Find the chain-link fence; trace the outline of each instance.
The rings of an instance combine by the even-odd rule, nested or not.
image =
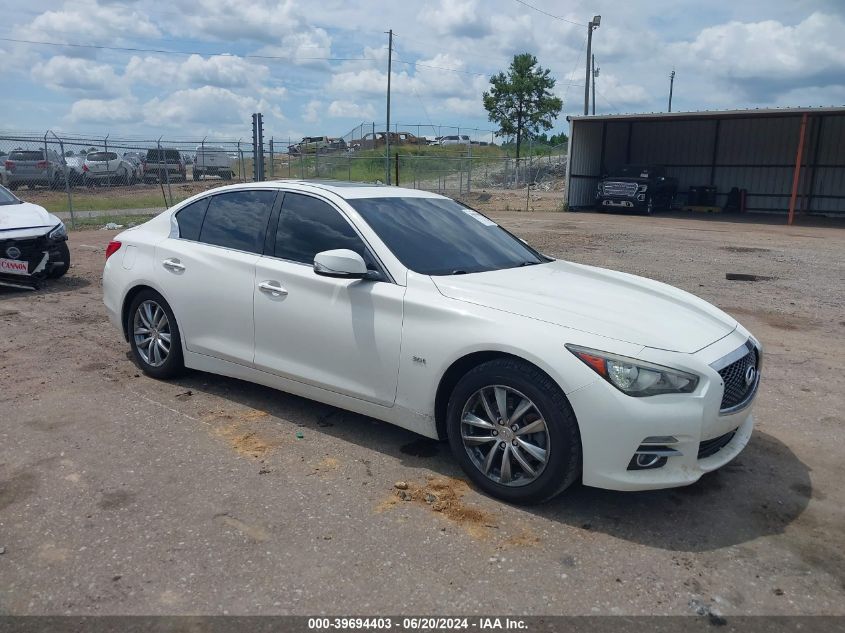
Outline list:
[[[522,144],[522,158],[515,158],[515,147],[497,142],[490,131],[441,126],[391,124],[390,135],[376,123],[358,125],[343,137],[307,137],[301,140],[268,138],[263,145],[264,174],[254,174],[254,148],[251,141],[226,139],[141,138],[44,133],[0,134],[0,182],[23,197],[61,215],[74,223],[77,219],[120,211],[123,215],[168,207],[202,191],[232,182],[278,179],[328,179],[391,184],[457,195],[483,189],[518,189],[535,185],[546,190],[562,188],[567,146],[546,147],[529,141]]]

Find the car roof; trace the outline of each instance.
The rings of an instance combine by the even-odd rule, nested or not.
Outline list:
[[[283,188],[287,190],[318,193],[319,192],[330,192],[344,199],[379,198],[398,197],[435,198],[445,198],[438,194],[421,190],[367,183],[327,180],[286,180],[268,181],[236,184],[213,189],[210,193],[220,193],[225,191],[262,188]]]

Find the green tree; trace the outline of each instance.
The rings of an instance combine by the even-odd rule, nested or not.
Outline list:
[[[554,120],[559,114],[563,105],[562,100],[552,95],[551,90],[557,82],[550,75],[550,71],[539,66],[536,57],[529,53],[523,53],[514,56],[507,73],[501,72],[490,78],[491,90],[483,94],[483,104],[488,113],[488,119],[499,126],[497,136],[516,136],[516,156],[519,157],[522,140],[528,134],[535,134],[542,130],[552,129]]]

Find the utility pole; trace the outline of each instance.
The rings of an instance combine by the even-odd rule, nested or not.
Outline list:
[[[601,20],[601,15],[597,15],[588,23],[587,50],[586,63],[585,84],[584,115],[588,115],[589,111],[591,74],[591,60],[592,54],[591,50],[592,44],[592,34],[595,29],[599,27]]]
[[[672,112],[673,85],[675,76],[675,71],[674,68],[670,74],[670,87],[668,107],[668,112]]]
[[[385,181],[387,185],[391,185],[390,164],[390,142],[389,138],[390,132],[390,111],[391,89],[392,52],[393,33],[391,28],[388,32],[389,36],[388,59],[387,86],[386,114],[385,149]]]
[[[600,69],[596,67],[595,62],[595,57],[593,54],[592,57],[592,115],[596,115],[596,111],[595,104],[596,100],[595,79],[599,75]]]

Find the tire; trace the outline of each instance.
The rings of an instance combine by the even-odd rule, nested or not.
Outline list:
[[[221,177],[222,179],[227,181],[232,179],[233,175],[234,174],[230,171],[226,171],[221,173]]]
[[[643,210],[644,215],[650,216],[654,214],[656,207],[654,197],[650,195],[647,200],[646,206]]]
[[[12,191],[14,191],[18,189],[19,185],[19,183],[15,182],[11,182],[13,183],[9,183],[8,188]]]
[[[63,263],[61,266],[52,266],[47,276],[51,279],[57,279],[63,276],[68,272],[70,265],[70,255],[69,248],[66,241],[63,241],[59,247],[59,255]]]
[[[184,370],[184,365],[180,334],[176,320],[170,307],[160,294],[152,290],[143,290],[134,297],[129,308],[126,326],[132,352],[136,363],[146,375],[159,379],[167,379],[180,375]],[[135,334],[137,327],[148,330],[153,329],[147,327],[151,314],[159,325],[161,335],[167,333],[170,337],[170,345],[166,346],[166,342],[162,337],[160,346],[155,339],[146,346],[147,352],[142,344],[139,349],[139,341],[144,337],[143,333]],[[166,331],[153,307],[156,306],[164,312],[167,322]],[[166,347],[166,357],[162,360],[160,356]],[[157,359],[162,361],[157,365]]]
[[[581,440],[576,418],[563,392],[551,378],[535,366],[519,359],[503,358],[487,362],[469,371],[457,384],[450,398],[447,410],[447,431],[453,455],[472,482],[487,494],[508,502],[522,504],[540,503],[555,497],[575,481],[581,475]],[[498,410],[496,389],[505,391],[507,416],[513,416],[523,401],[529,401],[531,408],[525,410],[513,426],[494,423],[488,427],[475,426],[479,421],[488,422],[479,394],[487,394],[490,413],[495,414]],[[534,471],[533,476],[520,465],[517,455]],[[528,426],[542,429],[536,433],[523,434]],[[535,453],[544,447],[545,462],[541,461]],[[464,434],[472,436],[475,441],[465,446]],[[509,458],[508,474],[503,473],[506,453]],[[464,423],[468,416],[475,421],[471,424]],[[482,468],[488,463],[489,475]],[[500,438],[494,440],[486,439],[493,436]],[[523,449],[527,444],[532,452]]]
[[[192,174],[192,177],[193,181],[199,181],[201,177],[201,173],[199,172],[194,171]]]

